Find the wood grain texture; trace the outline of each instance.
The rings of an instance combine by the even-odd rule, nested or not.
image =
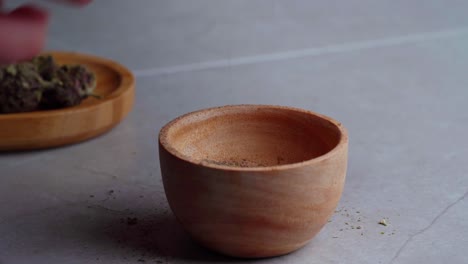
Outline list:
[[[71,52],[62,52],[56,51],[47,53],[53,55],[59,64],[81,64],[86,66],[96,74],[97,78],[96,94],[101,95],[100,99],[88,98],[79,105],[72,107],[47,111],[38,111],[26,113],[4,114],[0,115],[0,151],[33,150],[61,146],[84,141],[105,133],[121,122],[132,109],[134,101],[135,80],[131,72],[120,64],[103,58]]]
[[[346,129],[339,123],[325,116],[299,109],[275,106],[255,105],[240,105],[214,108],[193,112],[178,118],[163,127],[159,136],[160,164],[166,195],[172,210],[181,224],[194,239],[210,249],[232,256],[253,258],[276,256],[289,253],[307,244],[323,227],[337,206],[344,186],[347,168],[348,138]]]

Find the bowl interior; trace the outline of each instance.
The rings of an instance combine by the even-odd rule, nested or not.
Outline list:
[[[335,123],[323,117],[303,110],[271,106],[253,106],[245,105],[207,109],[185,115],[168,124],[161,132],[161,141],[164,146],[176,155],[196,163],[212,164],[239,167],[259,167],[272,166],[296,163],[316,158],[329,152],[339,143],[341,135],[340,130]]]

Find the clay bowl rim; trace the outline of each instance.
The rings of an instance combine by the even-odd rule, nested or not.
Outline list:
[[[160,146],[161,146],[172,155],[179,159],[192,164],[213,169],[228,171],[234,171],[245,172],[252,171],[256,172],[271,171],[276,171],[287,170],[315,164],[332,156],[348,143],[348,134],[347,130],[342,123],[330,117],[313,111],[295,107],[278,105],[262,104],[234,104],[232,105],[216,106],[193,111],[187,113],[179,116],[169,122],[161,128],[158,138]],[[177,123],[183,119],[187,118],[194,115],[198,115],[207,112],[211,112],[235,108],[257,108],[281,110],[292,111],[309,115],[314,116],[333,125],[340,132],[340,138],[338,143],[329,151],[317,157],[303,161],[286,164],[256,167],[239,167],[226,165],[216,164],[200,161],[193,159],[189,156],[185,155],[178,151],[172,146],[167,138],[168,131]]]

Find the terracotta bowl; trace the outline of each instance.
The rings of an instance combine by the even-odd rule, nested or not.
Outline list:
[[[279,256],[296,250],[307,244],[324,226],[338,204],[344,185],[347,167],[348,136],[346,130],[339,122],[319,114],[295,108],[261,105],[237,105],[207,109],[186,114],[172,121],[162,128],[159,137],[160,164],[165,192],[172,211],[185,229],[196,241],[208,248],[230,256],[253,258]]]

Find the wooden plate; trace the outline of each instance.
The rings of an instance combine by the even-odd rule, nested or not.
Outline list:
[[[99,99],[89,97],[79,105],[72,107],[57,110],[39,111],[25,113],[5,114],[0,114],[0,151],[30,150],[56,147],[81,142],[105,133],[121,122],[132,109],[134,100],[135,79],[130,71],[118,63],[99,57],[71,52],[55,52],[46,52],[52,55],[59,64],[81,64],[86,66],[97,75],[97,85],[95,93],[103,97]]]

